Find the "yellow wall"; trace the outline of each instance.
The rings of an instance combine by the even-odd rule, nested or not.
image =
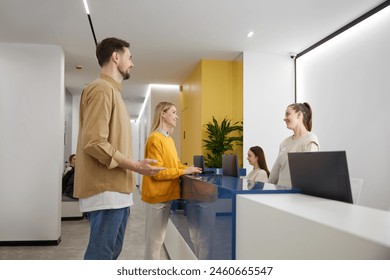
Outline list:
[[[231,123],[238,121],[242,121],[243,115],[242,62],[211,60],[201,60],[192,73],[183,84],[182,101],[182,131],[186,133],[186,138],[182,143],[182,161],[192,165],[192,155],[199,154],[205,154],[203,147],[203,140],[206,136],[204,125],[212,120],[213,115],[220,123],[224,117],[231,119]],[[240,164],[242,164],[242,147],[240,146],[235,148],[234,152],[238,154]]]
[[[233,93],[232,99],[233,97],[232,117],[238,120],[239,121],[243,121],[243,65],[242,61],[233,61],[232,64],[233,71],[232,72],[232,90],[234,94]]]
[[[232,106],[232,120],[242,122],[243,120],[243,65],[242,61],[232,61],[232,93],[233,91],[232,98],[233,99]],[[240,166],[243,167],[243,162],[246,158],[246,151],[244,154],[242,145],[234,148],[234,152],[238,154],[239,162]]]
[[[198,64],[195,68],[192,73],[187,79],[182,88],[182,107],[181,117],[182,121],[181,156],[181,161],[186,164],[191,165],[193,164],[193,155],[202,155],[201,144],[201,105],[202,93],[201,64]]]

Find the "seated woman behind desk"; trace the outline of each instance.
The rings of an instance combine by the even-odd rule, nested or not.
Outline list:
[[[258,146],[252,146],[248,151],[248,155],[247,159],[249,163],[249,164],[253,166],[253,170],[246,176],[246,179],[253,181],[266,182],[268,182],[268,177],[270,173],[267,166],[264,153],[262,148]]]

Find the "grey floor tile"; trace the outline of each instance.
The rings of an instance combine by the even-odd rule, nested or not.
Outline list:
[[[88,240],[89,230],[89,225],[87,219],[81,220],[70,220],[61,222],[61,242],[56,246],[0,246],[0,260],[82,260]],[[144,247],[144,207],[143,203],[140,199],[140,195],[137,188],[134,192],[134,204],[131,208],[131,211],[126,233],[123,249],[119,259],[124,260],[142,260]],[[165,250],[162,250],[161,259],[166,260],[169,258]]]

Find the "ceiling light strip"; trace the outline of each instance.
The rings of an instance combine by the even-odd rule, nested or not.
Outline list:
[[[147,91],[144,101],[141,108],[140,112],[136,121],[137,122],[139,122],[142,117],[143,114],[147,104],[149,98],[151,93],[151,87],[153,86],[149,85]]]
[[[179,89],[180,87],[179,85],[169,84],[149,84],[147,91],[146,96],[143,103],[139,114],[137,120],[133,121],[135,122],[139,122],[143,114],[147,104],[148,100],[150,97],[152,88],[171,89]]]
[[[390,0],[387,0],[381,4],[364,14],[346,25],[329,35],[306,49],[297,54],[296,58],[297,58],[307,53],[328,41],[361,22],[380,11],[390,5]]]
[[[87,0],[83,0],[84,5],[85,9],[90,25],[93,36],[94,42],[95,42],[95,46],[97,45],[97,41],[94,29],[92,22],[88,5]]]
[[[87,0],[83,0],[84,5],[86,13],[89,14],[90,14],[88,5]]]
[[[294,60],[294,99],[296,103],[297,101],[297,87],[296,83],[297,79],[296,66],[296,59],[316,48],[335,37],[354,26],[363,21],[382,10],[390,5],[390,0],[387,0],[382,3],[356,19],[324,38],[306,49],[297,54],[297,55]]]

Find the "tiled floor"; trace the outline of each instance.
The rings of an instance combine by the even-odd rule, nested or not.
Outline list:
[[[88,240],[89,230],[89,225],[87,219],[82,220],[66,221],[61,221],[61,242],[56,246],[0,246],[0,260],[82,260]],[[124,260],[142,260],[144,247],[144,206],[137,189],[134,194],[134,204],[131,208],[131,212],[127,228],[123,249],[119,259]],[[165,250],[162,250],[161,259],[166,260],[169,258]]]

